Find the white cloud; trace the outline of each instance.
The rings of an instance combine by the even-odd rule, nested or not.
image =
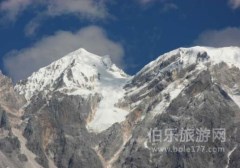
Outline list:
[[[161,4],[160,9],[161,12],[167,12],[175,10],[178,10],[178,6],[174,3],[169,0],[136,0],[143,8],[151,6],[156,3],[160,3]]]
[[[30,36],[34,35],[40,26],[41,21],[42,23],[43,18],[44,17],[40,16],[38,17],[37,17],[31,20],[25,27],[24,32],[26,36]]]
[[[52,16],[66,14],[73,13],[85,15],[86,17],[91,16],[103,18],[106,14],[106,10],[104,6],[104,2],[106,1],[87,0],[51,0],[47,2],[47,13]]]
[[[240,7],[240,0],[229,0],[229,5],[230,5],[232,9],[236,9]]]
[[[9,74],[15,81],[26,78],[28,76],[33,72],[39,69],[39,68],[47,65],[53,61],[58,59],[70,52],[71,52],[79,48],[84,48],[89,51],[96,54],[101,55],[110,55],[113,61],[118,65],[122,65],[122,60],[124,53],[122,46],[118,43],[110,40],[106,35],[103,29],[96,26],[91,26],[79,30],[78,32],[74,33],[66,31],[57,31],[54,35],[46,37],[41,40],[29,48],[24,49],[17,51],[13,51],[7,54],[4,59],[4,64],[6,69]]]
[[[5,12],[8,19],[13,20],[17,17],[18,14],[25,10],[27,6],[28,6],[33,2],[30,0],[6,0],[1,3],[0,4],[0,11],[1,11]]]
[[[198,45],[212,46],[215,47],[233,46],[240,46],[240,28],[234,27],[230,27],[220,30],[211,30],[203,32],[194,43]]]
[[[0,3],[0,11],[5,13],[7,18],[13,20],[26,9],[30,6],[41,6],[44,10],[40,12],[42,13],[46,16],[57,16],[67,14],[73,14],[88,18],[105,18],[107,15],[107,10],[105,6],[107,1],[108,0],[4,0],[4,1]]]

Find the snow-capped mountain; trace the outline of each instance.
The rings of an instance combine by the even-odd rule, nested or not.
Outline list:
[[[100,85],[102,84],[111,85],[118,87],[118,83],[122,83],[128,79],[128,76],[120,69],[116,65],[112,63],[109,56],[100,57],[94,54],[90,53],[85,50],[81,48],[56,61],[34,73],[24,81],[20,81],[15,87],[15,88],[19,93],[24,95],[27,100],[30,100],[31,97],[43,91],[47,94],[48,92],[57,90],[67,94],[79,94],[83,95],[92,93],[102,89]],[[115,82],[116,79],[119,82]]]
[[[234,168],[239,166],[239,143],[238,138],[240,122],[240,61],[240,48],[236,47],[217,48],[201,47],[194,47],[190,48],[180,48],[165,54],[161,56],[147,65],[139,72],[134,77],[125,87],[127,91],[122,104],[131,104],[131,112],[127,120],[135,124],[132,128],[131,137],[113,167],[162,167],[166,168],[185,167],[189,168],[196,167],[209,167],[213,168],[217,167],[230,168]],[[203,128],[211,130],[215,128],[224,128],[226,131],[226,142],[222,144],[208,141],[205,143],[199,143],[206,149],[211,149],[212,147],[221,146],[226,151],[213,153],[199,151],[183,152],[163,152],[158,149],[171,149],[179,147],[191,148],[200,145],[196,142],[181,143],[177,141],[169,143],[165,142],[152,143],[149,139],[149,130],[155,129],[163,131],[169,129],[176,129],[174,134],[179,135],[181,129],[191,129],[193,128]]]
[[[199,47],[179,48],[163,55],[148,64],[134,76],[129,76],[113,64],[108,56],[101,57],[81,49],[73,52],[34,73],[25,80],[19,82],[15,87],[16,94],[12,89],[2,89],[1,94],[10,95],[7,103],[1,104],[3,98],[0,96],[0,104],[8,113],[10,124],[1,124],[7,128],[12,127],[14,131],[11,138],[18,137],[21,148],[17,147],[12,151],[22,156],[20,161],[15,154],[5,164],[16,163],[21,168],[25,165],[36,167],[50,168],[55,167],[63,168],[67,167],[76,168],[82,167],[101,168],[128,168],[132,167],[143,168],[161,167],[168,168],[190,168],[194,167],[205,168],[238,168],[240,164],[240,150],[239,146],[240,122],[240,48],[236,47],[215,48]],[[222,143],[213,141],[207,141],[203,143],[192,142],[182,143],[177,141],[153,143],[149,140],[149,131],[156,128],[164,129],[176,128],[176,135],[183,128],[203,128],[207,129],[222,128],[226,130],[226,142]],[[222,147],[225,151],[219,152],[156,152],[154,149],[178,147],[183,146],[188,147],[200,145],[209,150],[215,147]],[[7,157],[6,151],[1,148],[1,142],[7,143],[12,141],[4,138],[0,143],[1,156]],[[1,88],[9,88],[11,82],[1,82]],[[16,99],[21,99],[25,97],[26,101],[22,100],[18,102],[18,106],[11,106]],[[19,114],[14,117],[9,107]],[[2,117],[2,121],[6,120],[5,113]]]
[[[71,95],[79,95],[87,99],[91,95],[99,94],[101,97],[101,101],[93,119],[88,125],[89,130],[94,131],[101,131],[106,129],[116,122],[123,121],[128,112],[117,107],[115,105],[118,101],[124,95],[124,91],[123,87],[130,78],[131,77],[126,74],[114,64],[112,62],[109,56],[105,56],[101,57],[97,55],[91,53],[81,48],[56,61],[47,66],[42,68],[37,72],[33,73],[27,80],[21,81],[15,86],[15,90],[21,95],[25,96],[26,100],[30,101],[32,97],[40,92],[44,93],[44,95],[48,100],[48,94],[50,97],[52,92],[60,92],[64,94]]]
[[[155,60],[146,65],[136,76],[139,74],[151,72],[157,74],[155,73],[160,73],[166,71],[170,69],[183,68],[196,64],[201,68],[201,65],[205,64],[210,63],[213,65],[220,64],[218,63],[225,62],[229,67],[233,66],[240,67],[240,48],[238,47],[229,47],[219,48],[205,47],[195,46],[197,47],[187,48],[180,48],[167,53],[160,56]],[[154,70],[159,66],[159,71]]]
[[[203,47],[197,46],[190,48],[179,48],[175,50],[169,52],[160,56],[155,60],[146,65],[141,71],[139,71],[125,87],[128,91],[128,95],[133,103],[133,105],[139,105],[140,101],[144,102],[146,97],[150,94],[154,94],[160,90],[162,94],[169,93],[172,100],[177,97],[180,92],[192,81],[188,79],[182,77],[187,74],[190,78],[195,78],[197,74],[201,72],[206,71],[212,67],[216,66],[216,67],[223,63],[230,68],[233,67],[240,68],[240,48],[238,47],[213,48],[209,47]],[[157,88],[154,87],[156,84]],[[178,77],[180,74],[180,78]]]

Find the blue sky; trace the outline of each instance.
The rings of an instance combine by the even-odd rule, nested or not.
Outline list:
[[[101,55],[110,55],[113,61],[124,69],[128,74],[133,74],[140,70],[143,66],[160,55],[166,52],[179,47],[189,47],[195,45],[204,45],[217,47],[230,46],[240,46],[240,0],[47,0],[1,0],[0,5],[0,69],[6,74],[10,76],[16,81],[25,78],[41,67],[46,65],[70,52],[82,47],[94,53]]]

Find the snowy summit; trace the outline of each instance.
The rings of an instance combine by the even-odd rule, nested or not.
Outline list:
[[[21,95],[22,93],[29,102],[32,97],[40,92],[46,95],[49,93],[58,91],[65,94],[70,95],[80,95],[87,99],[89,95],[93,95],[96,93],[100,94],[102,98],[94,118],[89,124],[88,128],[95,131],[101,131],[107,128],[116,122],[124,120],[127,112],[116,107],[115,106],[119,99],[124,95],[124,91],[123,87],[130,78],[131,77],[126,74],[114,64],[112,62],[109,56],[103,56],[103,57],[93,54],[89,52],[84,49],[80,49],[75,51],[56,61],[34,73],[24,81],[20,81],[15,87],[15,88]]]

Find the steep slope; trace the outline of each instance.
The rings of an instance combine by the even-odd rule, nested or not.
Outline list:
[[[130,115],[127,117],[128,123],[135,123],[130,125],[131,133],[130,139],[125,145],[113,167],[122,167],[126,168],[131,167],[163,167],[167,168],[182,167],[197,167],[201,168],[206,167],[211,168],[224,167],[239,168],[239,135],[240,121],[239,90],[240,86],[239,69],[240,49],[236,47],[218,48],[194,47],[192,48],[182,48],[172,51],[161,56],[156,60],[145,66],[126,86],[127,94],[121,104],[131,104]],[[163,141],[152,142],[153,135],[151,130],[161,130],[164,136],[165,130],[174,129],[172,134],[175,138],[181,135],[181,130],[192,129],[200,129],[203,128],[211,131],[216,128],[224,128],[226,132],[226,141],[222,143],[218,141],[191,142],[170,141]],[[190,152],[182,151],[170,152],[174,149],[180,149],[183,148],[190,148]],[[214,149],[217,147],[225,151],[209,152],[208,149]],[[193,151],[192,148],[196,149],[198,146],[203,147],[206,151]]]
[[[41,166],[34,160],[35,156],[31,151],[27,149],[25,145],[26,139],[23,138],[22,133],[21,122],[22,124],[21,117],[22,114],[20,108],[24,105],[25,101],[23,97],[20,96],[14,91],[13,86],[11,79],[5,76],[0,72],[0,167],[17,167],[15,168],[33,167],[40,168]]]
[[[123,86],[129,78],[124,72],[113,64],[108,56],[102,57],[90,53],[83,49],[79,49],[60,59],[46,67],[42,68],[37,72],[33,73],[28,79],[24,81],[20,81],[20,83],[15,86],[16,91],[25,96],[28,101],[35,95],[41,92],[47,99],[51,99],[46,96],[54,92],[59,92],[68,95],[82,95],[80,96],[87,99],[90,95],[98,94],[101,98],[99,106],[100,106],[95,113],[94,118],[89,118],[90,123],[88,124],[88,128],[93,131],[97,131],[98,132],[104,130],[116,122],[124,120],[124,116],[126,116],[127,112],[114,106],[117,102],[124,94]]]
[[[108,56],[102,57],[92,54],[83,49],[75,51],[32,74],[29,78],[24,81],[20,81],[14,88],[19,94],[24,95],[28,102],[23,109],[25,112],[23,117],[26,122],[26,126],[24,132],[24,137],[28,140],[27,144],[28,148],[36,154],[38,163],[45,167],[51,167],[49,163],[54,161],[56,166],[61,167],[79,167],[80,164],[83,167],[101,167],[102,163],[95,150],[98,138],[95,133],[103,132],[114,124],[125,120],[125,116],[129,113],[118,105],[118,101],[125,93],[123,87],[130,78],[131,78],[113,64]],[[109,135],[112,131],[107,131]]]
[[[129,77],[112,63],[108,57],[100,57],[81,49],[74,52],[53,63],[46,67],[42,68],[27,79],[17,84],[14,89],[26,98],[27,102],[22,110],[24,111],[23,120],[24,136],[27,140],[27,147],[37,156],[36,161],[44,167],[84,167],[125,168],[136,167],[141,168],[162,167],[166,168],[185,167],[214,168],[225,167],[236,168],[240,166],[239,160],[240,110],[240,49],[236,47],[217,48],[201,47],[193,47],[191,48],[180,48],[165,54],[147,65],[133,77]],[[195,142],[181,142],[177,141],[169,142],[161,141],[153,144],[151,131],[156,128],[163,130],[170,129],[175,129],[174,135],[179,135],[182,129],[190,128],[212,130],[216,128],[224,128],[226,132],[226,142],[212,141],[207,141],[203,143]],[[208,149],[219,147],[225,151],[211,152],[204,151],[200,152],[184,152],[159,151],[165,148],[200,146]]]
[[[240,48],[236,47],[216,48],[203,47],[199,47],[185,48],[180,48],[172,51],[161,56],[156,60],[151,62],[147,65],[139,72],[132,79],[125,87],[128,91],[128,96],[130,99],[132,105],[138,104],[143,101],[145,97],[154,97],[157,92],[164,94],[166,90],[170,95],[171,99],[175,98],[181,91],[183,89],[187,86],[189,82],[188,78],[192,77],[194,78],[197,73],[208,70],[212,71],[214,68],[216,72],[218,67],[223,64],[226,65],[226,69],[229,68],[240,68]],[[224,84],[228,85],[226,81]]]
[[[15,87],[15,88],[19,93],[24,95],[27,100],[30,100],[32,97],[40,92],[44,92],[46,94],[52,91],[59,91],[66,94],[78,94],[78,93],[82,95],[86,94],[90,94],[95,91],[101,90],[100,84],[109,84],[114,85],[110,82],[115,79],[121,79],[126,80],[128,76],[120,69],[115,66],[111,61],[109,56],[101,57],[88,52],[82,48],[76,51],[75,51],[45,67],[34,73],[29,77],[25,80],[19,82]]]

